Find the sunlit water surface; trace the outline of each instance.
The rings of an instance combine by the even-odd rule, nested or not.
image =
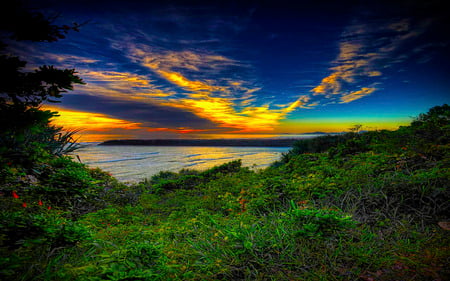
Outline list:
[[[78,155],[82,162],[93,168],[98,167],[105,171],[109,172],[119,180],[125,182],[137,182],[163,171],[171,171],[176,172],[182,169],[190,169],[203,170],[234,160],[241,159],[243,166],[255,169],[263,168],[278,160],[283,152],[287,152],[290,148],[278,147],[187,147],[171,146],[167,147],[159,146],[99,146],[95,144],[91,144],[76,151],[74,154]]]

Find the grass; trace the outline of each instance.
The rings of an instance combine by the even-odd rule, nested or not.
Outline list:
[[[448,260],[450,256],[448,231],[438,226],[438,222],[448,220],[450,194],[448,190],[450,176],[448,134],[448,125],[433,126],[416,123],[395,132],[352,133],[336,137],[303,141],[270,167],[256,172],[242,167],[240,161],[235,161],[204,171],[183,170],[178,173],[164,172],[133,186],[125,186],[104,172],[90,169],[67,158],[59,158],[44,168],[35,182],[27,182],[27,174],[17,167],[3,166],[3,193],[0,199],[0,277],[5,280],[443,280],[449,279]],[[427,138],[429,126],[438,138]],[[317,152],[317,146],[329,143],[326,150]]]

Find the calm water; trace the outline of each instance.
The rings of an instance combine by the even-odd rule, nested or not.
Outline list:
[[[244,166],[251,167],[256,169],[266,167],[279,158],[283,152],[287,152],[290,148],[268,147],[176,147],[172,146],[168,147],[156,146],[100,146],[92,144],[78,150],[74,153],[80,157],[81,161],[91,167],[98,167],[110,173],[123,182],[136,182],[149,177],[161,171],[171,171],[176,172],[184,168],[202,170],[234,160],[241,159]]]

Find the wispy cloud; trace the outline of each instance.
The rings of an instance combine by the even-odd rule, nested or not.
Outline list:
[[[78,70],[79,74],[87,84],[83,85],[77,85],[76,88],[77,92],[89,95],[101,96],[113,98],[117,98],[123,100],[140,100],[141,102],[152,103],[158,103],[158,99],[169,97],[176,94],[175,92],[155,84],[155,81],[151,79],[147,76],[123,71],[95,70],[80,68]]]
[[[321,104],[334,103],[348,103],[372,94],[376,91],[379,78],[386,69],[407,59],[411,52],[400,52],[408,42],[416,38],[425,32],[428,26],[426,21],[413,25],[409,19],[400,19],[385,21],[387,20],[374,21],[367,23],[361,23],[357,22],[347,27],[343,33],[339,45],[339,53],[329,69],[330,73],[321,80],[320,84],[314,87],[311,91],[315,101],[319,99]]]
[[[69,67],[67,68],[73,67],[77,65],[84,64],[93,64],[99,62],[99,61],[100,60],[76,55],[58,54],[46,52],[42,53],[36,57],[42,60],[52,61],[62,66],[63,67]]]
[[[46,105],[43,109],[47,110],[56,111],[58,112],[58,117],[51,121],[58,125],[60,125],[67,129],[81,129],[85,131],[107,131],[115,129],[133,130],[140,129],[144,129],[141,127],[142,123],[133,122],[116,118],[103,114],[99,113],[87,112],[75,110],[69,110],[56,106],[50,106]]]
[[[297,108],[305,105],[309,98],[305,96],[301,96],[283,107],[271,107],[267,104],[259,105],[254,105],[257,100],[255,93],[262,89],[258,87],[247,87],[255,83],[251,81],[237,80],[230,78],[222,78],[219,73],[228,71],[232,68],[244,68],[249,67],[244,64],[220,55],[209,53],[195,53],[191,51],[165,51],[159,53],[149,46],[128,44],[128,56],[134,61],[138,62],[174,86],[174,91],[181,91],[181,95],[176,98],[168,98],[161,102],[162,105],[183,109],[192,112],[198,116],[212,121],[222,128],[227,128],[241,132],[271,131],[291,112]],[[202,79],[192,79],[187,76],[197,77]]]
[[[369,95],[375,91],[375,88],[366,88],[364,87],[359,90],[346,94],[345,94],[340,97],[341,103],[348,103],[366,96]]]

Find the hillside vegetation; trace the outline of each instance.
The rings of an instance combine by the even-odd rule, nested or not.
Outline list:
[[[178,173],[162,172],[143,182],[130,186],[124,185],[103,171],[89,168],[65,156],[53,154],[21,162],[3,153],[0,160],[0,280],[398,280],[449,280],[450,238],[449,232],[450,130],[450,107],[443,104],[417,117],[411,124],[394,131],[351,132],[337,136],[327,136],[299,141],[277,162],[268,168],[256,171],[241,167],[240,161],[234,161],[205,171],[183,170]]]

